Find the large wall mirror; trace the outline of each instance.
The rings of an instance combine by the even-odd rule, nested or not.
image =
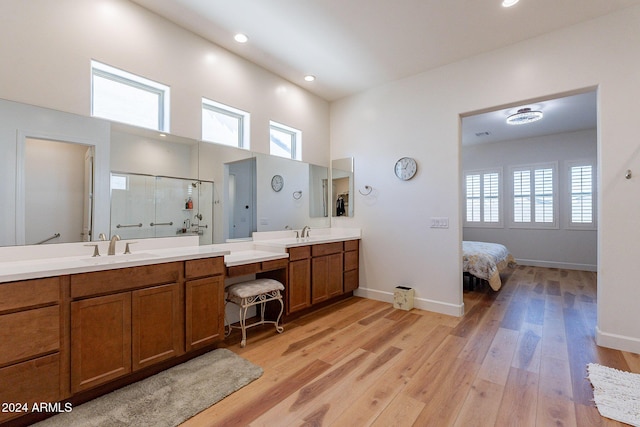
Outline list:
[[[332,193],[334,201],[333,211],[332,216],[345,216],[352,217],[354,213],[353,193],[354,189],[354,161],[352,157],[347,158],[335,159],[331,163],[332,171]]]
[[[97,240],[99,232],[124,238],[147,238],[173,236],[198,235],[202,244],[219,243],[241,239],[250,239],[253,232],[298,229],[307,225],[313,228],[329,228],[331,206],[327,167],[277,157],[222,145],[193,140],[130,126],[9,101],[0,100],[0,149],[5,167],[1,173],[0,198],[3,202],[0,211],[5,219],[0,229],[0,245],[37,244]],[[72,177],[52,153],[46,154],[46,150],[52,150],[74,164]],[[270,184],[275,175],[282,177],[283,185],[277,192]],[[53,200],[61,201],[65,209],[53,207]],[[40,154],[39,160],[30,160],[33,151]]]

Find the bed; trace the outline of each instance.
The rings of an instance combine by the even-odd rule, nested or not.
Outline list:
[[[470,241],[463,241],[463,273],[487,281],[493,290],[498,291],[501,287],[500,272],[507,267],[513,267],[516,265],[515,260],[504,245],[493,243]]]

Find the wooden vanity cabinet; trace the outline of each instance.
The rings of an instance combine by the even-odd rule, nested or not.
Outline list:
[[[343,242],[333,242],[335,243],[318,244],[312,246],[311,284],[312,304],[318,303],[343,294]]]
[[[345,293],[353,291],[359,287],[359,240],[350,240],[344,242],[344,263],[343,288]]]
[[[292,313],[310,307],[311,303],[311,253],[310,246],[302,246],[298,247],[293,247],[288,249],[289,255],[288,278],[287,288],[285,292],[286,296],[286,314]]]
[[[185,324],[186,352],[194,350],[214,343],[224,338],[224,278],[225,266],[223,257],[185,261],[185,316]]]
[[[324,243],[312,245],[292,247],[288,249],[289,257],[288,275],[286,289],[286,314],[288,315],[302,310],[352,291],[358,287],[359,240],[348,240],[350,241]]]
[[[182,263],[176,262],[71,275],[71,388],[73,393],[86,390],[154,364],[184,354],[183,305],[183,295],[180,284],[183,278]]]
[[[0,284],[0,385],[0,402],[27,404],[29,410],[34,402],[56,402],[69,396],[69,389],[64,373],[69,373],[68,354],[64,332],[68,313],[63,302],[64,296],[68,294],[68,276],[29,280]],[[15,411],[10,412],[0,412],[0,423],[25,414]]]

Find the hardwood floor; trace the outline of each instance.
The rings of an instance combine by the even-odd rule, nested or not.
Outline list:
[[[249,330],[247,348],[240,348],[238,333],[228,338],[223,345],[264,368],[262,377],[188,421],[183,426],[221,425],[284,426],[572,426],[618,426],[623,424],[600,417],[592,401],[592,388],[586,377],[586,363],[593,362],[628,371],[640,372],[640,355],[595,346],[594,334],[596,319],[596,273],[520,266],[503,274],[503,288],[498,292],[485,288],[464,293],[466,316],[457,318],[415,309],[409,312],[393,309],[390,304],[354,297],[287,324],[282,335],[275,334],[272,326]]]

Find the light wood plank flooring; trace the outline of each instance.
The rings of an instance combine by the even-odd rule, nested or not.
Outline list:
[[[597,362],[619,369],[640,372],[640,355],[596,347],[594,337],[596,317],[596,273],[520,266],[503,274],[503,288],[497,293],[487,287],[464,293],[466,316],[457,318],[414,309],[409,312],[393,309],[390,304],[354,297],[284,325],[286,331],[278,336],[271,327],[249,329],[247,348],[241,349],[237,332],[227,339],[223,345],[264,368],[264,376],[183,424],[187,426],[219,425],[224,426],[466,426],[618,426],[622,424],[601,417],[592,403],[592,387],[586,378],[586,363]]]

